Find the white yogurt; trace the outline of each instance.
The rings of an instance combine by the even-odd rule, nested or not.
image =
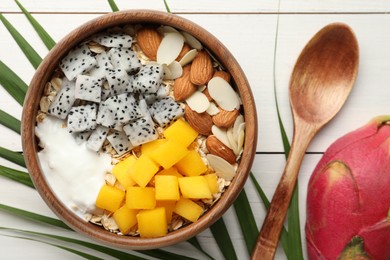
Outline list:
[[[36,126],[36,134],[40,141],[40,145],[45,148],[39,152],[38,156],[43,173],[49,185],[58,198],[67,206],[81,216],[88,212],[92,213],[95,209],[95,203],[98,193],[104,182],[104,174],[112,169],[111,160],[111,156],[107,154],[98,154],[86,148],[86,141],[82,144],[78,145],[72,135],[68,131],[63,120],[49,116]]]

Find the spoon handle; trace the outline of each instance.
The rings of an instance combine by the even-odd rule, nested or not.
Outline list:
[[[274,194],[266,217],[260,232],[254,249],[252,253],[251,259],[255,260],[259,259],[264,260],[273,259],[278,243],[281,232],[293,192],[296,185],[297,178],[303,157],[308,146],[316,131],[313,127],[308,124],[303,123],[296,127],[294,136],[289,155],[283,174]]]

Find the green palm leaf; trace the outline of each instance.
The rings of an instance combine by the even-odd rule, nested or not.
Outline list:
[[[56,43],[52,38],[43,28],[37,21],[21,4],[18,0],[15,0],[16,3],[25,15],[31,24],[42,40],[45,45],[49,50],[53,48],[54,47]]]
[[[1,61],[0,62],[0,83],[9,94],[21,105],[23,105],[25,94],[26,96],[27,89],[28,87],[26,83],[14,72],[5,64]]]
[[[21,124],[20,120],[17,119],[4,111],[0,109],[0,124],[3,125],[8,128],[19,134],[20,134],[21,128]]]
[[[20,166],[25,167],[26,167],[23,155],[21,153],[12,151],[7,149],[3,147],[0,147],[0,157],[1,157],[14,163]]]
[[[210,230],[212,233],[222,253],[227,260],[234,260],[238,259],[232,242],[229,234],[225,224],[223,218],[221,218],[215,222],[210,228]]]
[[[4,14],[0,14],[0,19],[3,23],[4,25],[12,36],[23,52],[35,69],[37,69],[42,60],[42,59],[39,55],[17,30],[15,29],[3,15]]]
[[[115,0],[108,0],[108,2],[112,10],[112,12],[116,12],[120,10],[119,9],[115,2],[113,1]]]
[[[53,246],[64,250],[75,254],[87,259],[99,260],[103,260],[105,259],[99,258],[97,257],[90,254],[89,254],[76,250],[60,245],[55,245],[57,244],[50,243],[36,239],[26,237],[7,235],[3,235],[3,236],[15,238],[27,240],[38,242]]]
[[[28,173],[20,171],[3,166],[0,165],[0,176],[3,176],[18,182],[32,188],[34,188],[34,186],[28,174]]]
[[[251,254],[257,238],[258,234],[258,230],[254,216],[247,197],[245,190],[243,189],[236,200],[233,205],[234,205],[235,212],[239,221],[239,222],[246,245],[249,254]]]
[[[188,242],[193,246],[204,254],[210,259],[213,259],[213,257],[212,257],[205,251],[204,250],[201,246],[197,238],[195,237],[193,237],[187,240],[187,242]]]
[[[170,13],[171,13],[171,12],[166,0],[164,0],[164,4],[167,12]]]

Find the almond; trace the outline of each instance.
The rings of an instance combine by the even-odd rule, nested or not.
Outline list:
[[[157,51],[159,47],[162,40],[162,38],[160,34],[155,30],[151,28],[141,28],[137,33],[137,42],[139,46],[145,55],[152,60],[156,61],[157,57]]]
[[[220,157],[233,165],[236,161],[236,157],[232,150],[225,145],[213,135],[210,135],[206,140],[206,146],[208,150],[210,153]]]
[[[206,112],[202,113],[198,113],[192,110],[187,105],[185,108],[185,118],[187,121],[199,134],[205,135],[207,136],[212,134],[211,129],[213,125],[212,119],[210,115]]]
[[[224,79],[224,80],[230,84],[232,82],[230,82],[231,80],[231,76],[228,72],[224,71],[215,71],[215,74],[214,72],[213,78],[216,77],[220,77]]]
[[[208,88],[205,88],[203,91],[204,95],[205,94],[209,101],[212,101],[212,99],[209,93]]]
[[[191,49],[190,47],[186,42],[183,46],[182,50],[181,51],[176,59],[176,61],[180,61],[186,53],[188,53]]]
[[[200,51],[197,55],[192,62],[191,66],[191,70],[190,77],[192,83],[199,86],[205,85],[211,79],[213,75],[213,69],[211,59],[209,55],[206,51]]]
[[[235,109],[231,111],[228,111],[221,109],[219,113],[213,116],[212,119],[213,122],[216,126],[221,127],[227,128],[231,127],[234,123],[236,119],[240,113],[239,111]]]
[[[197,89],[198,87],[191,82],[190,79],[190,66],[185,66],[183,69],[182,76],[176,79],[174,83],[174,97],[176,101],[182,101],[186,99],[192,95]]]

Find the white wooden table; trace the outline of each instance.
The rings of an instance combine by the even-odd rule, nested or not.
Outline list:
[[[390,113],[390,1],[350,0],[341,1],[335,0],[281,0],[279,10],[277,1],[230,0],[212,1],[203,0],[191,1],[167,0],[172,12],[193,21],[212,33],[228,47],[241,65],[251,85],[257,106],[259,129],[257,152],[252,170],[270,200],[283,169],[285,161],[277,119],[273,87],[275,82],[283,122],[290,139],[292,135],[292,123],[288,99],[288,82],[291,71],[298,54],[311,36],[328,23],[336,22],[344,22],[350,25],[356,33],[360,47],[360,67],[356,84],[349,99],[342,110],[330,124],[324,128],[311,144],[302,166],[299,178],[301,225],[303,241],[304,236],[306,186],[311,173],[322,154],[335,139],[360,126],[376,115]],[[85,0],[20,0],[57,42],[72,29],[93,18],[111,11],[107,1]],[[0,259],[19,259],[27,257],[34,259],[76,259],[75,255],[49,245],[7,237],[0,234]],[[36,191],[0,176],[0,203],[54,217]],[[34,70],[4,26],[0,23],[0,59],[18,74],[27,83],[31,80]],[[48,51],[13,0],[0,0],[0,11],[24,36],[43,58]],[[66,235],[70,233],[31,222],[0,211],[0,226],[4,226]],[[237,253],[240,259],[248,259],[248,255],[232,208],[224,216]],[[139,1],[115,0],[120,9],[146,8],[165,11],[163,0],[145,0]],[[265,209],[249,180],[245,188],[258,223],[259,229],[265,216]],[[20,136],[0,125],[0,146],[17,151],[21,151]],[[0,88],[0,109],[6,111],[17,118],[21,118],[21,107],[10,97],[6,91]],[[223,258],[209,230],[207,230],[199,235],[201,245],[217,259]],[[192,251],[190,246],[182,244],[167,249],[179,253],[199,258],[203,256]],[[276,28],[278,16],[280,20],[275,65],[275,81],[273,69]],[[20,168],[4,160],[0,158],[0,164],[11,167]],[[279,250],[276,259],[285,259],[283,251]],[[72,234],[76,238],[88,240],[80,235]],[[104,259],[108,256],[96,254]]]

